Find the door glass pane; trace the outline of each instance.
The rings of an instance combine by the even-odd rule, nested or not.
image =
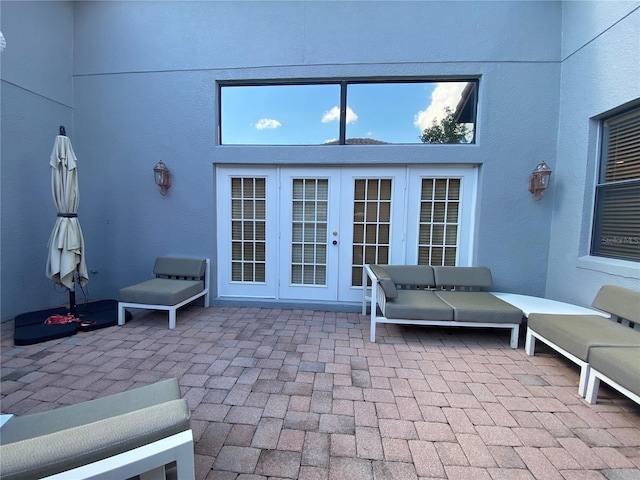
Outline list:
[[[292,228],[291,285],[326,285],[326,268],[327,256],[326,251],[328,211],[328,179],[294,179],[292,187]]]
[[[266,197],[266,183],[265,178],[244,177],[233,177],[231,181],[231,271],[232,282],[264,283],[266,279],[266,259],[265,255],[266,245],[266,233],[265,229],[266,211],[265,205]]]
[[[354,185],[353,222],[353,238],[351,280],[351,286],[362,286],[363,264],[387,264],[389,260],[389,243],[392,179],[356,179]]]
[[[422,178],[419,231],[418,236],[418,265],[451,266],[456,266],[456,255],[458,246],[459,206],[461,180],[457,178]]]

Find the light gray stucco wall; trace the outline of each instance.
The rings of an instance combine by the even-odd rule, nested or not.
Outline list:
[[[475,262],[492,267],[498,289],[537,295],[588,305],[601,284],[608,282],[638,289],[640,274],[637,263],[588,258],[597,147],[597,116],[640,97],[640,2],[173,2],[1,2],[0,23],[9,47],[1,54],[1,317],[4,321],[24,311],[58,305],[68,298],[45,277],[46,244],[55,218],[47,164],[58,125],[65,124],[80,160],[80,216],[86,239],[89,268],[97,270],[89,285],[92,298],[114,297],[119,287],[148,277],[154,257],[162,252],[215,256],[213,169],[214,163],[314,163],[318,164],[467,163],[480,165]],[[480,76],[478,143],[473,146],[434,146],[334,147],[329,153],[322,147],[224,147],[216,145],[216,80],[367,77]],[[540,202],[534,202],[525,187],[530,170],[543,158],[554,170],[551,189]],[[160,197],[152,180],[151,167],[161,158],[172,168],[174,186],[167,197]]]
[[[480,165],[475,263],[490,266],[500,290],[537,294],[544,293],[552,194],[535,203],[527,189],[528,174],[542,158],[554,166],[557,127],[561,17],[559,2],[90,2],[75,4],[74,85],[77,135],[93,166],[85,177],[93,185],[91,194],[83,194],[94,215],[89,221],[83,219],[85,234],[95,251],[89,266],[101,272],[91,280],[102,295],[114,295],[120,286],[147,278],[155,256],[162,253],[185,253],[215,257],[213,163],[328,164],[467,163]],[[391,76],[410,77],[480,76],[478,143],[472,146],[391,145],[382,147],[247,147],[216,146],[216,80],[367,77],[382,78]],[[174,183],[167,197],[161,197],[151,179],[151,168],[161,158],[174,173]]]
[[[68,291],[54,285],[45,275],[48,239],[56,219],[56,211],[52,200],[49,159],[60,124],[65,125],[69,136],[73,137],[72,79],[73,9],[71,2],[4,2],[0,3],[1,30],[6,39],[7,47],[0,55],[1,121],[1,256],[0,260],[1,280],[1,318],[5,320],[21,313],[59,305],[68,301]],[[81,196],[80,217],[88,210],[83,209]]]
[[[549,255],[549,264],[546,293],[548,297],[588,306],[602,284],[613,284],[635,289],[640,289],[640,264],[589,256],[592,212],[598,153],[598,116],[640,98],[640,2],[563,2],[563,50],[557,168],[553,180],[555,196]]]

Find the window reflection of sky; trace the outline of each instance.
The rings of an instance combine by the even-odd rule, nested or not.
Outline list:
[[[337,140],[339,136],[340,85],[336,84],[223,86],[221,90],[222,144],[287,145],[305,145],[322,144]],[[444,106],[455,110],[466,82],[420,83],[350,83],[347,88],[347,116],[346,139],[370,139],[390,143],[420,143],[421,132],[443,116]]]

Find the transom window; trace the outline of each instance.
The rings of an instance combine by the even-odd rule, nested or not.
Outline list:
[[[609,257],[640,262],[640,105],[631,109],[603,120],[599,177],[596,187],[595,208],[591,255]]]
[[[390,80],[377,82],[367,81],[332,81],[298,84],[285,83],[265,84],[230,83],[220,85],[219,139],[221,144],[230,145],[370,145],[424,143],[474,143],[476,134],[477,79],[441,81]]]

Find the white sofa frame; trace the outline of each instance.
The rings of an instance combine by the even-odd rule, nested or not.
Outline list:
[[[206,264],[204,278],[204,289],[200,292],[175,305],[146,304],[123,302],[118,302],[118,325],[125,325],[125,308],[132,308],[156,310],[169,311],[169,329],[174,329],[176,325],[176,313],[179,308],[199,298],[204,296],[204,307],[209,307],[209,288],[210,260],[205,258]]]
[[[371,303],[370,322],[370,341],[375,344],[376,334],[376,328],[377,324],[382,323],[410,325],[435,326],[462,327],[485,328],[494,328],[507,329],[511,330],[510,341],[510,347],[516,349],[518,348],[520,324],[479,322],[469,322],[450,320],[423,320],[401,319],[388,318],[384,315],[386,303],[386,297],[382,288],[378,286],[378,281],[376,276],[367,263],[363,269],[363,288],[362,311],[363,315],[366,315],[367,302]],[[367,296],[367,276],[371,281],[371,293]],[[382,315],[378,315],[378,306]]]
[[[45,477],[42,480],[112,480],[116,478],[126,479],[139,475],[140,480],[166,480],[165,465],[176,462],[177,480],[191,480],[195,478],[194,452],[193,434],[191,430],[187,430],[157,441],[111,457],[53,475]]]
[[[640,396],[629,390],[594,368],[590,367],[587,380],[585,399],[589,404],[596,404],[600,382],[603,381],[611,387],[618,391],[640,405]]]
[[[546,338],[528,328],[527,329],[525,340],[525,351],[527,355],[534,356],[536,339],[541,341],[580,367],[580,374],[578,390],[579,395],[583,397],[585,396],[587,389],[587,381],[590,371],[590,367],[589,363],[582,360],[557,345],[547,338]]]

